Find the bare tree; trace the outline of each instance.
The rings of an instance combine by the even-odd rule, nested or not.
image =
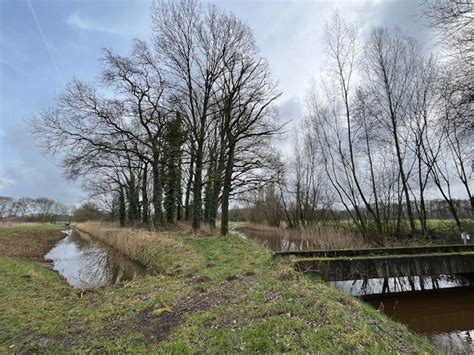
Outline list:
[[[269,73],[265,61],[258,57],[255,43],[250,29],[231,14],[222,12],[212,5],[204,6],[192,0],[158,1],[154,3],[154,41],[156,50],[163,62],[178,101],[179,110],[183,113],[183,121],[188,133],[193,190],[192,203],[192,222],[193,230],[199,229],[202,217],[203,173],[208,163],[205,212],[212,226],[215,221],[219,199],[222,205],[222,213],[221,234],[227,235],[228,203],[231,192],[237,150],[241,141],[256,139],[260,136],[272,134],[276,129],[265,123],[272,102],[280,95],[272,93],[273,87],[269,80]],[[212,144],[213,131],[216,138]]]
[[[8,212],[10,211],[11,205],[13,203],[13,199],[10,197],[4,196],[0,196],[0,218],[4,218],[8,216]]]
[[[366,63],[366,79],[369,92],[375,97],[374,101],[379,105],[381,114],[380,120],[386,127],[391,136],[395,149],[405,201],[406,210],[412,233],[416,230],[410,195],[409,182],[410,161],[406,159],[405,130],[409,115],[409,107],[413,92],[412,78],[416,73],[419,55],[419,50],[414,40],[401,34],[398,30],[377,29],[372,34],[365,53]]]
[[[180,98],[179,109],[183,114],[183,121],[189,133],[191,142],[190,147],[193,158],[193,195],[192,224],[193,230],[199,229],[201,221],[202,205],[203,168],[205,157],[205,143],[215,103],[214,92],[214,86],[222,71],[222,57],[228,43],[227,38],[226,28],[220,25],[225,17],[214,5],[205,7],[195,0],[181,0],[179,1],[156,1],[154,5],[153,16],[154,42],[156,51],[170,75],[169,80],[175,91],[176,97]]]

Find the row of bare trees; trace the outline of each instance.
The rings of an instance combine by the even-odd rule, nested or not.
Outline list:
[[[274,104],[279,95],[270,79],[268,64],[260,56],[250,28],[234,16],[211,5],[204,5],[195,0],[155,1],[152,12],[153,36],[151,43],[136,40],[130,55],[122,56],[109,49],[104,51],[101,74],[98,82],[86,83],[76,79],[69,83],[53,107],[31,119],[31,131],[38,139],[46,152],[60,157],[66,175],[73,179],[80,177],[91,194],[111,210],[116,210],[122,225],[129,221],[159,226],[179,220],[191,220],[194,232],[205,222],[214,229],[219,208],[222,214],[221,235],[227,235],[229,201],[235,194],[260,187],[273,180],[276,176],[278,160],[271,147],[271,137],[279,132]]]
[[[16,220],[29,221],[54,222],[57,217],[63,217],[71,214],[71,208],[68,206],[50,199],[48,198],[31,198],[25,197],[17,199],[5,196],[0,196],[0,220]]]
[[[459,230],[463,228],[457,198],[462,195],[468,202],[471,216],[474,209],[473,185],[473,91],[472,84],[473,70],[474,32],[473,25],[474,7],[470,1],[446,1],[425,3],[426,15],[449,51],[437,48],[443,54],[437,58],[426,52],[416,40],[395,29],[379,28],[364,37],[355,25],[345,22],[336,14],[327,25],[325,36],[326,60],[325,69],[308,96],[308,114],[297,137],[292,163],[288,167],[280,185],[281,202],[289,225],[297,226],[323,218],[323,212],[335,207],[344,209],[361,234],[376,241],[384,235],[428,233],[428,220],[427,200],[442,196]]]

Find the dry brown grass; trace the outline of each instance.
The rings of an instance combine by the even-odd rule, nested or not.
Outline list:
[[[99,222],[85,222],[73,226],[80,232],[86,233],[126,255],[132,259],[158,272],[167,271],[178,268],[177,260],[172,259],[175,254],[181,257],[196,258],[195,253],[186,246],[180,238],[176,238],[176,232],[154,231],[149,231],[141,229],[124,228],[120,228],[115,224]]]
[[[215,231],[212,231],[207,223],[201,223],[199,231],[193,233],[191,222],[189,221],[177,221],[172,224],[168,224],[164,227],[166,232],[176,232],[185,235],[196,237],[212,236],[215,235]]]
[[[363,239],[354,233],[341,228],[329,226],[313,225],[296,229],[292,229],[277,227],[273,227],[266,225],[249,223],[242,227],[236,228],[247,236],[247,237],[260,243],[274,251],[299,250],[319,250],[340,249],[361,248],[367,246]]]
[[[139,229],[123,228],[119,228],[114,224],[99,222],[86,222],[73,225],[80,232],[84,232],[114,248],[134,259],[137,259],[140,252],[145,247],[156,244],[162,244],[169,240],[170,234],[166,232],[151,232]]]
[[[28,222],[9,220],[1,220],[0,223],[0,228],[7,228],[25,226],[36,226],[41,225],[40,223],[36,222]]]
[[[17,257],[31,259],[41,259],[55,244],[55,243],[64,237],[61,231],[63,227],[59,225],[41,224],[29,224],[27,225],[18,225],[11,227],[5,227],[0,228],[0,256]]]

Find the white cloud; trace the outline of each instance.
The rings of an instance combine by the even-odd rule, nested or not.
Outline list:
[[[1,177],[0,175],[0,192],[4,191],[8,185],[11,185],[15,183],[16,182],[7,177]]]
[[[106,33],[111,34],[117,34],[119,35],[124,34],[116,28],[106,26],[93,20],[84,17],[76,13],[69,15],[66,21],[67,24],[78,29],[86,31],[93,31]]]

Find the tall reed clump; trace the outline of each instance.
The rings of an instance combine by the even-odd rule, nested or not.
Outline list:
[[[199,261],[199,256],[178,238],[167,232],[153,232],[144,230],[127,228],[117,228],[115,225],[97,222],[86,222],[73,226],[80,232],[85,233],[117,250],[145,266],[152,271],[162,273],[170,273],[185,269],[189,269]]]
[[[301,250],[345,249],[366,247],[367,245],[362,238],[355,233],[344,228],[335,226],[313,225],[292,229],[286,228],[267,226],[269,225],[249,223],[242,227],[239,227],[237,230],[244,233],[247,237],[258,242],[274,251]]]

